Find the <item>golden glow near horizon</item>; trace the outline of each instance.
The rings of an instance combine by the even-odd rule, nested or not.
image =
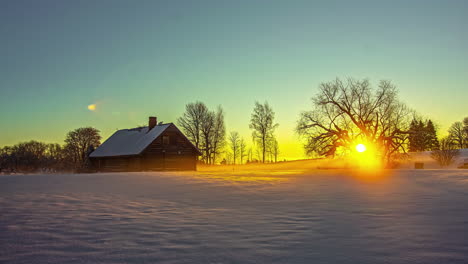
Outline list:
[[[87,109],[88,107],[88,110],[93,111],[97,110],[96,109],[96,104],[92,104],[88,105]]]
[[[366,151],[366,146],[362,144],[358,144],[357,146],[356,144],[356,149],[358,152],[362,152]]]
[[[360,143],[355,146],[355,148],[357,152],[355,156],[354,154],[354,160],[355,164],[357,164],[359,168],[364,169],[373,169],[381,168],[382,165],[380,160],[376,152],[375,146],[371,144],[365,145],[361,143]]]

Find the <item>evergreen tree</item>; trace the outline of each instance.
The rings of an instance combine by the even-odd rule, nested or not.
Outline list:
[[[437,133],[434,125],[432,121],[429,119],[426,124],[425,133],[425,146],[424,150],[431,150],[431,151],[439,149],[439,142],[437,137]]]
[[[410,132],[409,141],[409,151],[412,152],[417,152],[424,151],[425,145],[425,127],[424,123],[420,120],[417,120],[413,119],[410,125],[410,127],[409,134]]]
[[[416,141],[417,135],[416,133],[417,129],[417,123],[415,119],[414,118],[411,122],[409,130],[409,138],[408,136],[409,144],[409,151],[412,152],[416,152],[417,150],[417,143],[416,145],[417,139]]]
[[[439,142],[437,136],[436,130],[432,120],[427,120],[425,124],[422,120],[419,120],[413,119],[410,125],[409,133],[409,152],[417,152],[431,150],[435,150],[439,148]]]
[[[425,151],[426,135],[426,128],[424,122],[421,120],[419,120],[418,125],[418,146],[418,151]]]

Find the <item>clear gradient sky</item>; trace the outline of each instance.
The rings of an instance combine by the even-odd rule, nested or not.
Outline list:
[[[468,115],[468,1],[252,1],[180,1],[80,0],[40,1],[2,0],[0,4],[0,147],[31,139],[62,143],[67,132],[77,127],[93,126],[101,130],[105,139],[116,130],[146,124],[148,115],[155,115],[163,122],[175,122],[184,110],[185,103],[201,100],[213,109],[220,104],[225,109],[227,130],[237,130],[247,139],[252,138],[248,125],[255,100],[268,101],[275,111],[279,128],[277,132],[283,157],[289,159],[303,157],[303,151],[293,130],[300,111],[310,109],[310,97],[316,94],[319,83],[339,77],[369,78],[373,84],[382,79],[390,79],[399,87],[401,99],[424,116],[434,119],[443,134],[450,124]],[[97,111],[88,111],[87,105],[97,103]]]

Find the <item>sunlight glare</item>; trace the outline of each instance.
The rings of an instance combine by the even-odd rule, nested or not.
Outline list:
[[[363,152],[367,150],[366,149],[365,145],[361,144],[359,144],[356,146],[356,150],[359,152]]]

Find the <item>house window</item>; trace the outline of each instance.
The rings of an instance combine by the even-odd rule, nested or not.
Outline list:
[[[163,145],[169,145],[170,143],[170,137],[166,135],[164,136],[163,137]]]

